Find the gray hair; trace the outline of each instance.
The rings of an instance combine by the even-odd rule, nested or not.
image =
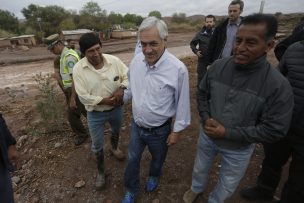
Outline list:
[[[139,28],[138,31],[140,33],[145,30],[149,29],[155,26],[156,26],[157,29],[160,37],[161,39],[165,39],[168,35],[168,29],[166,23],[164,21],[157,18],[153,16],[149,17],[146,17],[148,18],[144,19]]]

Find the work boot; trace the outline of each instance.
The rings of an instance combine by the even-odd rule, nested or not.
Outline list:
[[[242,189],[240,193],[243,198],[250,201],[271,201],[273,198],[273,194],[270,192],[258,186],[253,186],[255,187],[250,187],[243,189]]]
[[[104,188],[105,186],[105,175],[104,170],[105,172],[104,167],[104,157],[103,148],[102,150],[96,153],[97,164],[98,172],[96,179],[95,186],[96,186],[96,190],[100,190]]]
[[[76,136],[74,143],[76,145],[74,146],[78,146],[85,142],[86,138],[87,140],[88,135],[80,135]]]
[[[118,146],[119,140],[119,135],[112,135],[111,138],[111,144],[112,148],[110,150],[111,154],[115,156],[114,157],[118,160],[121,161],[125,159],[125,154],[120,150]]]
[[[185,203],[193,203],[196,199],[200,193],[196,193],[194,192],[190,189],[188,190],[184,193],[183,199]]]

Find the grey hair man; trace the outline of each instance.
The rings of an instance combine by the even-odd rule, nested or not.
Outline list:
[[[128,162],[125,170],[124,179],[124,183],[127,191],[122,201],[124,203],[133,203],[139,191],[140,182],[139,177],[140,165],[141,157],[145,147],[147,146],[152,156],[150,167],[148,180],[146,184],[146,191],[151,192],[157,189],[158,183],[160,177],[163,164],[167,155],[168,147],[173,145],[179,141],[182,132],[190,123],[189,83],[188,78],[188,72],[186,66],[166,49],[168,31],[165,22],[154,17],[148,17],[142,23],[139,28],[139,37],[142,48],[142,54],[137,54],[133,59],[130,65],[130,75],[129,86],[124,92],[124,101],[126,102],[132,98],[132,106],[133,118],[131,128],[128,157]],[[175,121],[172,125],[173,116]]]

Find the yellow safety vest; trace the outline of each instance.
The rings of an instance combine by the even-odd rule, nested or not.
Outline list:
[[[78,54],[75,50],[71,49],[68,49],[68,50],[64,52],[60,59],[60,72],[61,78],[65,89],[72,86],[72,78],[69,72],[69,67],[67,65],[66,60],[69,55],[70,55],[74,56],[79,62],[80,58]]]

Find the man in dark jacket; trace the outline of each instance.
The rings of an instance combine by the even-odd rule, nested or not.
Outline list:
[[[211,36],[213,32],[213,29],[215,25],[215,17],[212,15],[207,15],[205,18],[204,26],[202,28],[195,36],[191,41],[190,43],[190,47],[194,54],[196,54],[198,58],[197,70],[198,78],[197,84],[198,86],[200,82],[205,74],[207,70],[207,66],[206,55],[209,42]]]
[[[292,114],[293,104],[293,99],[292,90],[287,80],[276,70],[272,67],[266,59],[266,53],[274,46],[274,39],[277,29],[277,22],[274,16],[262,14],[255,14],[246,17],[242,22],[237,32],[234,47],[234,56],[225,58],[218,60],[213,63],[200,84],[198,92],[198,109],[202,124],[199,137],[197,154],[193,170],[192,179],[192,186],[184,195],[184,201],[187,203],[193,202],[199,193],[203,192],[207,185],[208,174],[214,159],[219,152],[222,156],[221,165],[218,182],[215,188],[209,196],[208,202],[217,203],[223,203],[225,199],[232,195],[238,185],[246,170],[256,142],[274,142],[284,137],[288,130]]]
[[[277,142],[273,143],[263,143],[264,153],[265,156],[262,164],[262,168],[257,180],[257,182],[255,186],[244,188],[246,189],[241,190],[241,196],[248,200],[256,200],[271,201],[281,178],[281,174],[284,166],[287,162],[292,152],[291,139],[294,136],[286,136],[285,138]],[[291,82],[289,76],[288,79],[291,83],[292,87],[296,86],[296,87],[300,88],[304,87],[303,81],[304,77],[302,72],[304,64],[303,57],[304,51],[302,47],[299,42],[298,46],[292,45],[293,49],[292,47],[286,54],[281,61],[283,55],[288,47],[295,42],[299,41],[304,40],[304,30],[299,28],[301,24],[295,28],[292,35],[288,37],[276,46],[275,50],[276,56],[280,63],[279,68],[280,66],[281,71],[284,70],[284,76],[287,72],[293,77]],[[295,106],[293,118],[294,116],[304,112],[300,112],[301,106],[300,101],[303,101],[304,93],[299,95],[298,92],[302,90],[298,89],[294,90],[295,96]],[[292,128],[293,123],[292,121],[291,128]]]
[[[292,160],[290,164],[288,180],[285,184],[283,189],[280,203],[298,203],[304,201],[304,174],[303,176],[304,168],[304,102],[304,57],[303,59],[304,51],[304,40],[299,42],[295,43],[288,48],[281,61],[279,65],[279,68],[283,75],[285,75],[289,81],[293,89],[295,105],[293,111],[293,115],[289,132],[288,136],[290,140],[290,153],[292,157]]]
[[[294,43],[303,39],[304,39],[304,16],[301,20],[301,21],[293,30],[292,34],[277,44],[277,45],[274,50],[275,55],[278,60],[279,61],[280,61],[284,53],[289,46]]]
[[[12,185],[10,176],[9,171],[13,170],[16,166],[19,156],[15,146],[16,142],[14,138],[12,136],[6,125],[5,121],[1,113],[0,116],[0,154],[1,152],[0,161],[0,202],[7,203],[12,203],[14,202]]]
[[[295,105],[293,111],[292,121],[288,135],[285,139],[273,144],[263,144],[265,153],[265,157],[263,161],[262,169],[258,177],[258,180],[256,186],[244,189],[241,192],[242,197],[249,200],[266,200],[270,201],[273,199],[273,195],[279,183],[281,176],[282,168],[287,162],[291,154],[292,158],[289,170],[289,177],[283,189],[280,203],[295,203],[302,202],[304,198],[304,184],[303,186],[304,178],[303,174],[304,168],[304,122],[303,118],[304,114],[304,94],[303,90],[304,86],[304,40],[293,44],[287,49],[279,65],[279,69],[288,79],[293,89]]]
[[[221,58],[228,57],[232,55],[232,51],[233,45],[235,39],[235,35],[241,22],[241,18],[240,16],[243,10],[244,4],[245,3],[241,0],[233,0],[230,4],[228,8],[228,13],[229,17],[223,22],[216,27],[210,40],[210,42],[208,48],[207,57],[208,65],[212,63],[216,60]]]

